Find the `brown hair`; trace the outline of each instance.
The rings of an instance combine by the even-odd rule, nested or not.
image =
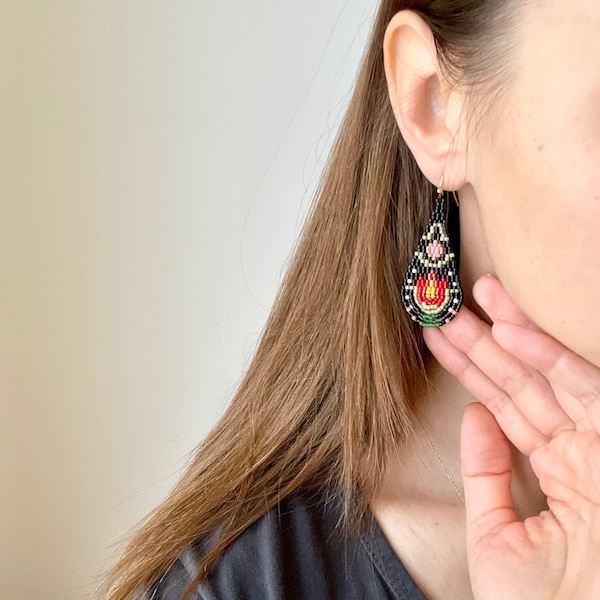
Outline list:
[[[390,104],[383,64],[382,42],[387,25],[397,11],[407,8],[419,13],[432,30],[441,66],[454,88],[460,85],[469,92],[468,129],[473,115],[483,116],[482,108],[490,109],[507,88],[514,70],[516,3],[491,0],[382,1],[358,75],[356,86],[317,191],[316,198],[248,370],[224,415],[197,449],[192,462],[167,498],[141,522],[118,562],[104,575],[99,598],[128,600],[160,578],[184,548],[219,524],[227,525],[217,547],[204,558],[195,580],[190,583],[182,600],[188,600],[228,544],[282,498],[298,490],[333,484],[344,490],[343,526],[345,534],[363,523],[370,499],[377,493],[393,446],[403,443],[413,429],[413,407],[426,380],[424,346],[419,327],[409,319],[398,297],[402,278],[433,208],[434,189],[423,175],[399,132]]]

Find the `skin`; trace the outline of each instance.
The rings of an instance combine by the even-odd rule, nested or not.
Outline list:
[[[417,434],[390,465],[380,496],[371,507],[389,541],[429,599],[585,600],[600,596],[600,578],[596,573],[600,558],[600,313],[596,309],[600,295],[600,194],[595,179],[600,163],[600,79],[596,57],[600,55],[600,4],[595,0],[583,0],[567,7],[559,0],[529,5],[519,33],[520,43],[512,88],[468,145],[459,123],[465,97],[447,87],[438,66],[432,32],[416,12],[399,11],[388,25],[383,47],[390,100],[401,132],[425,176],[437,187],[443,173],[445,190],[457,190],[460,200],[461,255],[460,278],[466,299],[457,317],[439,329],[423,328],[423,336],[434,358],[426,365],[433,389],[419,406],[423,423],[451,475],[466,495],[466,512],[423,434]]]

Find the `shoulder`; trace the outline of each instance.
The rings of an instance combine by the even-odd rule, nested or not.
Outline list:
[[[229,545],[217,561],[209,577],[197,590],[193,600],[213,600],[225,598],[240,600],[281,600],[285,598],[304,600],[319,598],[365,598],[375,591],[373,565],[361,545],[359,537],[346,539],[337,526],[341,515],[341,500],[338,494],[322,491],[298,492],[283,499],[252,524]],[[157,595],[151,600],[179,600],[186,586],[193,577],[202,558],[218,537],[216,531],[210,542],[198,541],[185,549],[160,584]]]

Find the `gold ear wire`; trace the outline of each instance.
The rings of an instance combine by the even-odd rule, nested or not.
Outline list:
[[[444,176],[442,175],[440,182],[440,183],[437,189],[437,192],[440,196],[443,192],[443,182]],[[459,200],[457,195],[455,191],[452,192],[457,206],[459,206]]]

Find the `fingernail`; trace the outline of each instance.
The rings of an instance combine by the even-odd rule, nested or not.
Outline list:
[[[489,307],[490,298],[486,295],[482,295],[480,287],[477,283],[481,280],[477,280],[474,285],[472,289],[472,295],[476,302],[485,309]]]

